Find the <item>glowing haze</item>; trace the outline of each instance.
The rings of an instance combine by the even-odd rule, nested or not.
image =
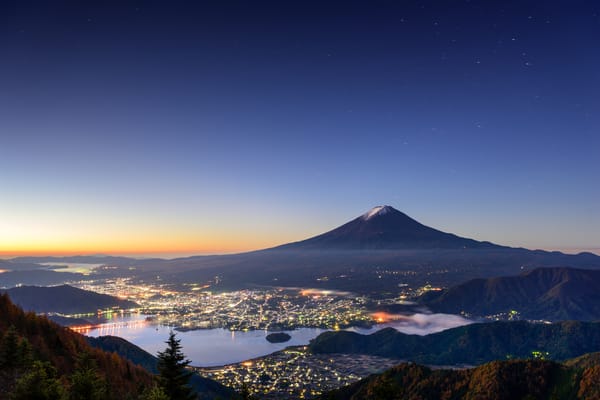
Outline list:
[[[98,253],[142,255],[168,255],[235,252],[272,246],[322,233],[381,204],[389,204],[427,225],[468,237],[509,245],[572,251],[600,248],[600,134],[600,53],[595,51],[600,33],[600,6],[595,2],[493,2],[475,1],[458,3],[442,1],[345,3],[299,2],[106,2],[20,2],[0,5],[0,51],[0,255]]]

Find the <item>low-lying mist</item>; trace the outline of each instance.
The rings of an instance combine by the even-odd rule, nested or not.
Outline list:
[[[373,317],[381,323],[371,330],[378,330],[384,327],[392,327],[403,333],[408,334],[425,335],[438,332],[449,329],[474,323],[475,321],[467,319],[459,315],[436,313],[416,313],[411,315],[401,314],[375,313]],[[355,330],[359,333],[364,333],[359,330]]]

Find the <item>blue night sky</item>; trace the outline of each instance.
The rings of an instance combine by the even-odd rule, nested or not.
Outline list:
[[[470,1],[285,2],[164,2],[142,1],[86,2],[1,2],[0,12],[0,255],[87,252],[134,254],[174,254],[228,252],[259,248],[301,239],[326,231],[380,204],[388,204],[433,227],[473,238],[522,247],[600,252],[600,3],[593,1]]]

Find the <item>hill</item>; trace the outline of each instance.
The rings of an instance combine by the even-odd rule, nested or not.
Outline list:
[[[90,345],[108,352],[113,352],[153,373],[158,373],[157,365],[158,359],[154,356],[144,350],[120,337],[110,336],[102,336],[97,338],[89,337],[86,338]],[[233,390],[213,380],[205,378],[195,372],[190,379],[190,384],[200,395],[200,399],[213,399],[211,398],[231,399],[238,398],[238,394]]]
[[[105,381],[110,383],[111,398],[126,398],[139,392],[140,387],[149,386],[153,383],[153,376],[145,370],[114,354],[108,353],[91,347],[82,335],[75,333],[33,313],[26,313],[11,302],[7,295],[3,293],[0,297],[0,337],[3,337],[3,349],[7,341],[7,332],[12,329],[22,344],[27,343],[26,347],[20,346],[18,348],[30,348],[34,358],[40,360],[49,362],[56,371],[58,377],[65,380],[76,371],[78,361],[82,355],[87,354],[93,359],[98,368],[98,373]],[[5,390],[10,387],[10,377],[5,374],[7,370],[5,366],[1,379],[0,391]],[[0,393],[0,397],[5,398],[6,392]],[[15,360],[16,356],[9,359]],[[5,357],[1,358],[6,361]]]
[[[576,367],[574,368],[584,369],[599,365],[600,365],[600,352],[596,352],[594,353],[588,353],[578,357],[571,359],[565,361],[564,364],[570,367]]]
[[[122,338],[115,336],[101,336],[99,337],[85,337],[86,340],[92,347],[100,349],[110,353],[115,353],[152,373],[158,373],[157,364],[157,358],[134,344]]]
[[[529,319],[564,320],[600,320],[600,271],[568,268],[539,268],[516,276],[485,279],[474,279],[441,292],[429,292],[421,298],[421,302],[436,312],[455,313],[464,312],[477,316],[492,315],[513,310],[517,311],[521,317]]]
[[[6,272],[0,273],[0,288],[9,288],[22,285],[39,285],[43,286],[56,285],[79,281],[85,278],[85,275],[79,273],[59,272],[53,270],[41,269],[26,269],[24,270],[10,270]]]
[[[600,322],[576,322],[572,321],[550,324],[534,324],[523,321],[507,322],[480,323],[463,326],[424,336],[402,334],[392,328],[386,328],[370,335],[362,335],[347,331],[325,332],[310,342],[310,350],[315,353],[353,353],[392,357],[429,365],[476,365],[495,360],[504,360],[508,358],[524,358],[541,357],[554,360],[564,360],[588,353],[600,351]]]
[[[475,399],[498,400],[529,399],[600,399],[600,369],[598,365],[583,370],[543,360],[514,360],[512,361],[496,361],[476,368],[464,370],[435,370],[415,364],[401,364],[380,374],[373,375],[348,386],[325,394],[320,398],[330,400],[352,400],[405,399],[409,400],[424,399]]]
[[[46,287],[36,286],[24,286],[12,288],[5,291],[10,297],[13,302],[25,310],[40,313],[46,313],[53,312],[67,314],[73,314],[95,312],[99,309],[118,307],[124,309],[130,309],[140,307],[135,303],[112,296],[84,290],[67,285]]]
[[[155,385],[156,358],[138,347],[120,338],[115,337],[87,338],[32,312],[26,313],[20,308],[12,303],[6,294],[1,294],[0,299],[0,398],[7,398],[9,393],[15,389],[15,381],[32,370],[31,365],[25,365],[24,359],[30,359],[29,364],[36,360],[46,362],[51,366],[49,371],[56,375],[56,383],[72,391],[75,377],[79,373],[82,359],[91,360],[96,367],[93,374],[107,391],[102,398],[107,400],[136,399],[145,390]],[[236,392],[216,382],[194,374],[190,380],[190,385],[197,391],[198,399],[239,398]],[[9,345],[10,332],[14,332],[13,346]]]

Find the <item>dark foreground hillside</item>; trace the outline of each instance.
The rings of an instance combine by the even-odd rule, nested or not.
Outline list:
[[[153,385],[153,376],[142,368],[116,355],[93,348],[86,342],[85,337],[33,313],[26,313],[11,302],[7,295],[0,295],[0,338],[2,338],[0,360],[2,373],[0,379],[0,398],[8,398],[7,393],[13,390],[18,379],[30,372],[36,361],[49,363],[42,369],[39,363],[40,375],[54,375],[66,389],[70,378],[76,371],[83,355],[93,362],[95,366],[94,372],[101,382],[109,382],[107,398],[122,399],[137,395],[144,388]]]
[[[157,373],[158,358],[154,356],[137,346],[119,337],[111,336],[101,336],[96,338],[90,337],[86,338],[90,345],[108,352],[113,352],[138,365],[153,373]],[[200,399],[235,399],[239,398],[239,394],[232,389],[221,384],[211,379],[205,378],[195,372],[190,378],[189,384],[198,394]]]
[[[600,399],[600,366],[596,365],[586,368],[569,367],[555,362],[539,360],[514,360],[510,361],[496,361],[476,368],[463,370],[435,370],[415,364],[401,364],[381,374],[373,375],[346,387],[325,394],[321,398],[325,400],[358,400],[399,399],[406,400],[429,399],[451,400],[464,399],[475,400],[562,399]]]
[[[28,400],[33,399],[63,400],[70,399],[103,400],[118,400],[125,399],[138,400],[163,399],[163,397],[153,397],[152,389],[157,385],[156,377],[149,371],[156,371],[156,358],[121,338],[96,339],[93,347],[89,344],[87,338],[32,312],[26,312],[12,303],[7,295],[3,293],[0,297],[0,399]],[[234,391],[208,379],[193,374],[189,383],[198,393],[198,399],[211,399],[215,398],[228,399],[239,398]]]

